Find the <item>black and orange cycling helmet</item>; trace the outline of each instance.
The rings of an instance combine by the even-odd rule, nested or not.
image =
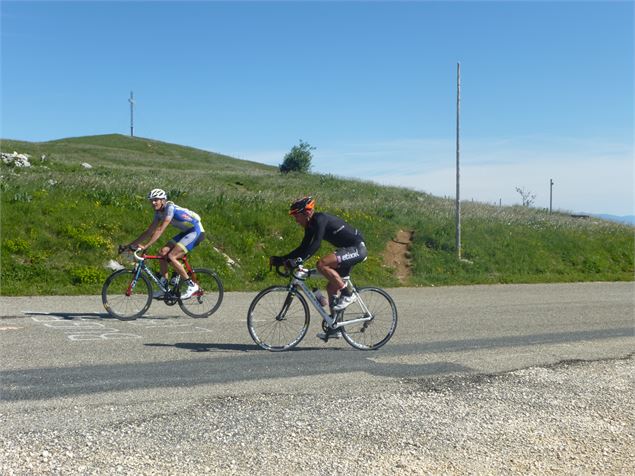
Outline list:
[[[294,215],[299,213],[303,213],[310,210],[313,210],[315,205],[315,199],[310,196],[306,196],[295,200],[290,206],[289,215]]]

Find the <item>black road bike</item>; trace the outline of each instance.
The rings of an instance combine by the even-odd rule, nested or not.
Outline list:
[[[189,299],[181,299],[181,295],[185,293],[187,286],[185,280],[180,280],[177,273],[170,282],[164,285],[151,269],[146,265],[146,260],[163,259],[157,255],[139,255],[140,250],[119,246],[119,253],[131,252],[135,262],[133,269],[125,268],[114,272],[107,278],[102,288],[102,303],[110,315],[121,320],[133,320],[142,316],[149,308],[153,299],[153,282],[163,295],[154,299],[161,300],[168,306],[173,306],[177,304],[188,315],[195,318],[204,318],[208,317],[218,310],[222,302],[223,296],[223,286],[221,280],[214,271],[203,268],[192,268],[185,254],[181,260],[192,281],[198,284],[199,288]]]

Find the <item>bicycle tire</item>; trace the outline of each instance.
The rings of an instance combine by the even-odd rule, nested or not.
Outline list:
[[[388,342],[395,332],[397,325],[397,309],[395,303],[388,293],[379,288],[369,287],[357,289],[363,303],[373,319],[368,321],[343,326],[339,328],[345,340],[353,347],[360,350],[374,350],[378,349]],[[342,322],[360,318],[367,315],[359,300],[349,305],[342,313]]]
[[[301,294],[291,290],[286,286],[272,286],[263,290],[254,298],[248,310],[247,323],[249,334],[258,346],[269,351],[276,352],[289,350],[299,344],[305,336],[309,328],[310,318],[309,308],[305,299]]]
[[[106,280],[102,288],[102,302],[105,308],[110,315],[120,320],[134,320],[143,315],[148,309],[152,302],[152,287],[150,281],[145,275],[141,274],[130,294],[127,293],[136,272],[129,269],[123,269],[113,272]]]
[[[178,303],[183,312],[194,318],[204,318],[208,317],[218,310],[223,300],[224,290],[222,282],[216,273],[208,269],[202,268],[194,268],[192,278],[198,284],[200,289],[191,298],[184,300],[178,300]],[[182,279],[179,287],[180,293],[184,293],[187,287],[187,283]]]

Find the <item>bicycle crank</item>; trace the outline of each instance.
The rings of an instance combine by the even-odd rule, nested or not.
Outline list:
[[[173,306],[178,303],[179,297],[171,292],[169,292],[165,295],[164,300],[165,304],[169,306]]]

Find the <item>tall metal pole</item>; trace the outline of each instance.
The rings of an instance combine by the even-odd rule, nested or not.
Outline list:
[[[552,211],[552,192],[554,183],[552,178],[551,180],[550,178],[550,201],[549,212],[551,215]]]
[[[457,91],[456,114],[456,242],[457,256],[460,261],[461,258],[461,220],[460,197],[460,63],[457,63]]]
[[[134,135],[134,121],[133,117],[134,111],[134,102],[133,93],[131,90],[129,99],[130,107],[130,136],[133,137]]]

